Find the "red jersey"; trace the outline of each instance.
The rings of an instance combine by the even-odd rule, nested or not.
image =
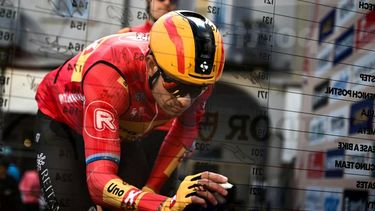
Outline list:
[[[148,84],[148,77],[146,70],[145,58],[149,50],[148,34],[140,33],[126,33],[104,37],[94,42],[80,53],[46,76],[38,87],[36,98],[40,111],[57,121],[65,123],[83,136],[85,144],[85,151],[87,170],[87,180],[90,193],[94,201],[99,205],[108,204],[112,206],[121,207],[127,195],[134,193],[135,187],[124,187],[125,196],[114,203],[117,199],[112,190],[115,184],[119,186],[122,180],[116,175],[120,156],[120,140],[131,141],[137,141],[153,128],[166,122],[173,118],[164,112],[155,101]],[[204,104],[212,90],[211,86],[207,91],[195,100],[191,107],[174,120],[171,128],[163,143],[147,186],[152,190],[157,191],[176,167],[186,151],[192,144],[198,133],[198,124],[204,113]],[[145,207],[149,206],[143,204],[138,207]],[[136,200],[141,204],[142,200]],[[152,197],[143,195],[142,197]],[[151,199],[155,201],[155,196]]]

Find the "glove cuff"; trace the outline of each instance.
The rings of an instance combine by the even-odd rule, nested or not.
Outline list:
[[[178,211],[178,209],[173,209],[173,206],[175,202],[175,196],[171,198],[167,198],[163,203],[161,203],[159,211]]]
[[[147,186],[144,186],[142,189],[143,192],[154,193],[156,192],[151,188]]]

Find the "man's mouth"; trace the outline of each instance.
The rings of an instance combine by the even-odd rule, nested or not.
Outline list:
[[[182,113],[183,109],[178,107],[170,106],[169,105],[168,110],[170,110],[172,112],[177,114]]]

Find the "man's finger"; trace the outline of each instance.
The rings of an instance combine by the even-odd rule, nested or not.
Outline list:
[[[193,196],[191,197],[192,203],[193,204],[197,204],[205,208],[207,207],[207,205],[206,201],[202,198],[201,198],[198,196]]]
[[[200,179],[198,182],[199,185],[203,185],[206,188],[212,192],[217,192],[222,195],[225,196],[228,194],[228,191],[217,183],[212,181],[213,180],[205,179]]]
[[[209,202],[213,205],[217,205],[218,201],[214,195],[209,191],[205,190],[207,191],[197,191],[197,195]]]
[[[224,183],[228,182],[228,178],[220,174],[215,173],[207,171],[201,174],[201,178],[208,179],[214,182],[219,183]]]

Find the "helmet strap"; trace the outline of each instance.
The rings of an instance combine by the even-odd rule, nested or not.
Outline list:
[[[160,75],[160,71],[159,69],[151,76],[149,76],[148,80],[150,89],[152,90],[156,82]]]

